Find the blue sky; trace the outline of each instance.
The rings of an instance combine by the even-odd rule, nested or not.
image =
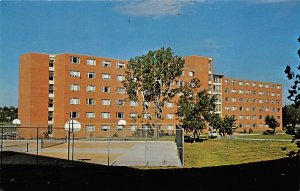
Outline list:
[[[180,56],[195,55],[210,57],[214,59],[214,71],[219,74],[223,74],[229,77],[278,83],[283,84],[284,103],[289,103],[286,99],[288,86],[290,85],[283,72],[287,63],[294,68],[300,63],[296,53],[300,46],[297,40],[300,34],[300,0],[241,0],[237,1],[231,0],[211,0],[185,1],[165,0],[157,1],[153,0],[145,1],[8,1],[1,0],[0,5],[0,106],[18,106],[18,72],[19,56],[29,52],[38,52],[54,54],[67,52],[122,59],[127,59],[163,47],[171,47],[175,54]]]

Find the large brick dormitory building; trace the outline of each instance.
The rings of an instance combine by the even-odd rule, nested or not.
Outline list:
[[[127,65],[127,61],[123,60],[67,53],[53,55],[40,53],[28,53],[20,56],[19,81],[19,118],[21,121],[21,128],[20,132],[24,137],[29,136],[30,131],[26,131],[26,127],[41,127],[48,131],[50,135],[55,136],[55,128],[63,128],[65,124],[70,118],[70,116],[80,122],[82,127],[78,135],[88,137],[93,132],[100,134],[108,130],[120,130],[121,127],[116,124],[121,119],[127,120],[127,127],[132,129],[139,128],[143,122],[135,123],[130,120],[141,113],[142,109],[142,104],[138,102],[127,102],[126,99],[125,89],[122,85],[125,75],[125,70]],[[233,115],[237,118],[236,125],[239,130],[252,129],[258,131],[262,131],[267,129],[264,122],[265,115],[274,115],[281,125],[278,129],[282,129],[282,88],[280,84],[253,81],[249,80],[232,79],[222,75],[217,75],[213,73],[213,60],[209,58],[197,56],[187,56],[183,57],[185,61],[184,70],[180,79],[175,85],[179,86],[193,77],[200,79],[201,83],[201,88],[207,89],[209,93],[217,95],[217,103],[216,112],[223,117],[227,115]],[[164,119],[158,122],[162,130],[169,131],[174,131],[175,126],[178,122],[175,114],[176,110],[175,100],[170,102],[166,103],[163,115]]]

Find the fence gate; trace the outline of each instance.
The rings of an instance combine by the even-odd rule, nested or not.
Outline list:
[[[181,126],[177,125],[176,126],[176,143],[179,156],[182,166],[184,166],[184,130]]]

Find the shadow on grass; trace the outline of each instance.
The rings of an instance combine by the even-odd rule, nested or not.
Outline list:
[[[60,165],[55,165],[58,159],[47,157],[39,157],[39,162],[44,165],[28,164],[6,164],[2,165],[0,182],[3,191],[16,190],[56,190],[136,190],[190,190],[239,190],[243,191],[248,190],[270,190],[299,191],[299,158],[294,157],[275,160],[237,165],[215,167],[199,168],[183,168],[161,169],[153,169],[143,170],[127,167],[116,167],[90,164],[79,162],[74,162],[74,167],[67,167],[61,164],[67,164],[66,160],[62,161]],[[24,162],[26,160],[37,160],[35,155],[15,153],[16,156]],[[7,153],[4,155],[10,155],[11,160],[14,153]]]

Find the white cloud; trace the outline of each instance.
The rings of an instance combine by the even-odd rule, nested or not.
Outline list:
[[[117,7],[118,11],[123,12],[121,13],[137,16],[148,16],[152,17],[157,18],[164,16],[172,16],[177,15],[182,13],[182,9],[185,7],[189,7],[197,3],[201,3],[206,1],[204,0],[144,0],[140,1],[137,1],[122,5]]]
[[[299,0],[256,0],[252,2],[255,2],[253,3],[265,4],[269,4],[280,3],[295,2],[300,2]]]

